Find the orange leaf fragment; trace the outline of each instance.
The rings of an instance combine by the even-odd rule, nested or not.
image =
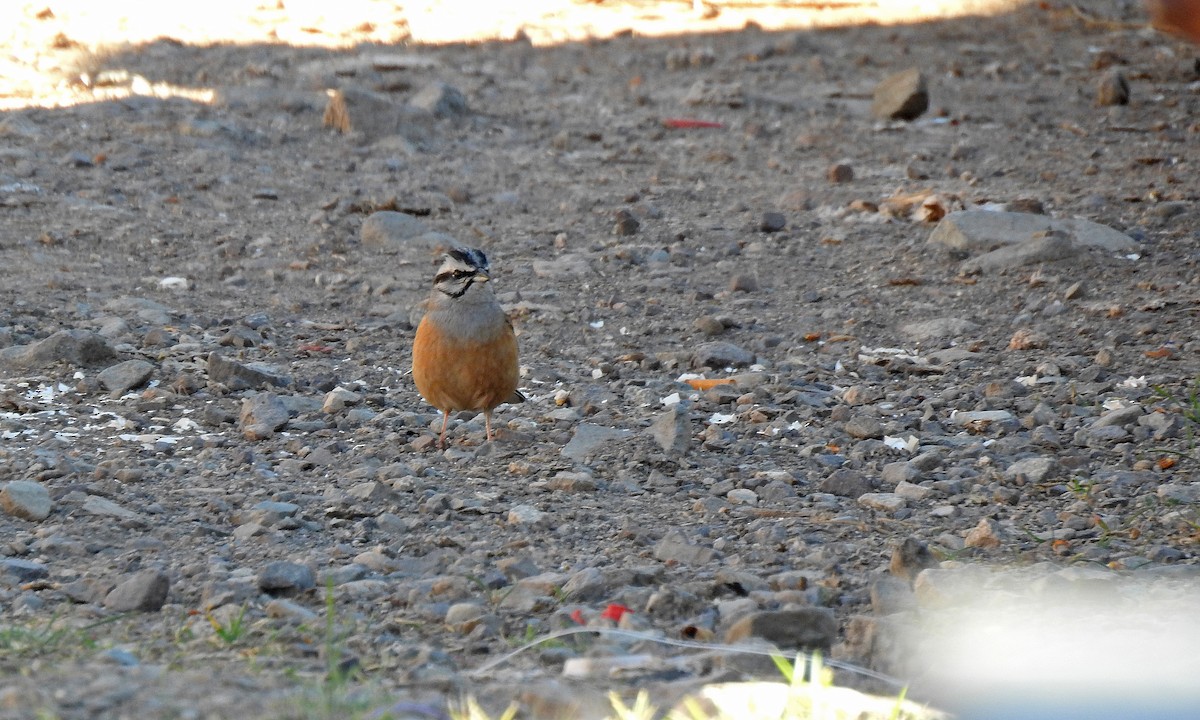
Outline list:
[[[1153,350],[1146,351],[1144,355],[1149,358],[1154,359],[1170,358],[1173,354],[1172,349],[1164,346]]]
[[[812,332],[811,333],[807,333],[802,337],[806,341],[811,342],[819,340],[821,337],[821,333],[817,332]]]
[[[694,389],[701,391],[705,391],[717,386],[731,384],[737,384],[733,378],[720,378],[716,379],[689,379],[685,382]]]
[[[1170,469],[1176,465],[1177,461],[1174,457],[1162,457],[1157,461],[1157,465],[1159,469],[1164,470]]]
[[[1062,554],[1068,551],[1070,547],[1070,543],[1067,539],[1060,539],[1053,540],[1052,544],[1052,548],[1055,553]]]

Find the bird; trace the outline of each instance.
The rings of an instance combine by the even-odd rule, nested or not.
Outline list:
[[[443,413],[437,448],[443,448],[450,411],[470,410],[484,413],[487,441],[492,442],[491,413],[499,404],[524,402],[525,396],[517,389],[519,376],[518,345],[512,324],[492,290],[488,259],[483,251],[472,247],[461,246],[448,248],[434,277],[432,289],[414,339],[412,357],[412,375],[418,391],[427,402]]]

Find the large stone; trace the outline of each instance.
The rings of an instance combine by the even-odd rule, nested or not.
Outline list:
[[[49,571],[44,564],[36,562],[12,558],[1,558],[0,563],[0,583],[6,582],[11,584],[24,583],[48,577]]]
[[[655,546],[654,554],[657,559],[664,562],[672,562],[680,564],[698,566],[707,564],[716,556],[716,552],[710,548],[690,543],[679,531],[673,531],[666,534]]]
[[[391,146],[397,146],[410,152],[431,144],[435,135],[436,118],[430,111],[398,101],[391,96],[362,89],[348,87],[330,92],[324,114],[323,124],[345,134],[362,145],[385,141]]]
[[[1058,219],[1039,214],[978,210],[966,210],[948,213],[934,229],[929,238],[930,243],[943,245],[951,249],[974,253],[989,252],[1003,246],[1021,243],[1036,234],[1057,231],[1064,232],[1072,244],[1100,249],[1110,252],[1125,252],[1136,249],[1137,245],[1129,236],[1109,227],[1079,218]]]
[[[225,357],[218,353],[214,352],[209,354],[207,361],[207,371],[210,382],[219,383],[234,392],[251,389],[258,389],[269,386],[289,386],[292,381],[289,376],[273,368],[256,363],[243,364]]]
[[[281,594],[301,592],[315,587],[315,576],[311,568],[303,564],[285,561],[275,561],[265,566],[258,574],[258,585],[260,589],[268,593]]]
[[[1048,231],[1043,233],[1038,233],[1015,244],[1003,246],[963,262],[960,269],[967,274],[992,272],[1065,259],[1076,255],[1080,248],[1062,231]]]
[[[386,249],[403,246],[429,232],[429,227],[421,220],[409,214],[395,211],[378,211],[365,218],[360,228],[360,240],[364,248]]]
[[[572,439],[562,448],[561,453],[565,458],[581,462],[604,446],[612,442],[627,439],[633,435],[632,430],[608,427],[587,423],[580,423],[576,428]]]
[[[915,120],[929,108],[929,96],[925,79],[919,69],[911,68],[886,77],[878,83],[873,92],[871,111],[874,116],[884,119]]]
[[[954,338],[976,332],[980,327],[977,323],[961,318],[945,317],[909,323],[901,326],[900,331],[915,340],[927,340],[937,338]]]
[[[786,610],[754,612],[740,619],[726,630],[724,640],[728,643],[735,643],[751,638],[759,638],[772,643],[781,649],[794,650],[830,650],[837,635],[838,625],[832,609],[820,607],[803,607]]]
[[[671,406],[660,414],[648,428],[646,432],[651,435],[663,450],[669,453],[685,453],[692,442],[692,426],[687,408],[683,407],[684,403],[679,403]]]
[[[836,495],[841,497],[856,498],[875,490],[874,481],[858,471],[846,468],[836,470],[821,480],[817,489],[821,492]]]
[[[39,483],[28,481],[13,481],[5,485],[0,491],[0,507],[11,516],[30,521],[40,521],[46,518],[51,512],[53,504],[47,489]]]
[[[458,89],[443,82],[436,81],[427,85],[415,94],[409,101],[411,105],[440,118],[463,115],[469,112],[469,108],[465,95]]]
[[[42,340],[28,345],[7,347],[0,350],[0,366],[30,369],[46,367],[56,362],[63,361],[79,366],[88,366],[100,364],[112,359],[117,355],[107,339],[98,334],[82,330],[61,330]]]
[[[244,438],[257,440],[263,439],[271,436],[285,426],[290,418],[291,414],[283,400],[273,393],[259,393],[254,396],[243,401],[239,422]]]
[[[97,375],[97,380],[116,397],[123,395],[129,390],[139,387],[148,381],[154,370],[154,364],[140,359],[131,359],[106,368]]]
[[[734,344],[720,341],[704,343],[697,346],[691,357],[691,366],[698,369],[706,367],[717,369],[727,367],[740,367],[747,366],[754,362],[754,354]]]
[[[166,573],[156,568],[137,572],[113,588],[106,596],[104,600],[105,607],[116,612],[144,611],[149,612],[158,611],[165,603],[169,592],[170,580]]]

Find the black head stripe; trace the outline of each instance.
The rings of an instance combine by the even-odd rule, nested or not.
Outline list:
[[[464,246],[451,248],[446,252],[446,256],[451,259],[471,267],[484,270],[488,270],[488,260],[485,254],[479,249]]]

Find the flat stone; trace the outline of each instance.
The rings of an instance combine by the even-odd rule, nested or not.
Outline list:
[[[871,438],[878,439],[882,438],[884,434],[883,428],[878,418],[868,415],[856,415],[846,422],[844,428],[847,434],[856,439],[867,439]]]
[[[7,514],[21,519],[35,522],[43,520],[49,515],[54,505],[47,489],[39,483],[30,481],[14,481],[6,484],[0,491],[0,508]]]
[[[606,427],[590,423],[581,423],[576,426],[572,439],[562,448],[561,453],[565,458],[581,462],[607,444],[632,437],[634,433],[627,429]]]
[[[875,485],[873,481],[862,473],[851,469],[837,469],[821,480],[817,487],[820,492],[827,493],[841,497],[856,498],[875,490]]]
[[[128,612],[132,611],[153,612],[160,610],[165,603],[169,592],[170,584],[169,576],[165,572],[155,569],[149,569],[138,572],[116,585],[106,596],[104,600],[105,607],[116,612]]]
[[[1024,478],[1029,482],[1036,484],[1041,483],[1057,475],[1059,471],[1059,465],[1055,458],[1049,457],[1034,457],[1017,461],[1011,464],[1005,471],[1005,476],[1009,478]]]
[[[977,323],[961,318],[946,317],[908,323],[900,327],[900,331],[915,340],[927,340],[935,338],[957,338],[977,331],[981,328]]]
[[[286,561],[277,561],[267,564],[258,574],[258,585],[261,590],[274,594],[283,594],[304,591],[315,587],[315,576],[311,568],[304,564]]]
[[[81,507],[82,511],[102,516],[145,525],[145,518],[140,514],[103,497],[96,495],[88,495]]]
[[[116,357],[116,353],[107,339],[98,334],[82,330],[60,330],[46,338],[28,345],[6,347],[0,350],[0,367],[6,367],[33,369],[46,367],[56,362],[67,362],[77,366],[89,366],[101,364]]]
[[[1134,403],[1128,406],[1108,411],[1095,421],[1091,427],[1096,428],[1112,426],[1116,426],[1121,427],[1130,425],[1137,421],[1144,413],[1144,409],[1140,404]]]
[[[289,376],[276,369],[257,363],[245,364],[226,358],[219,353],[213,352],[207,358],[207,370],[209,381],[221,384],[233,392],[271,386],[282,387],[290,385],[292,380]]]
[[[906,500],[917,501],[921,501],[927,499],[935,491],[931,488],[905,481],[898,482],[893,491],[898,496]]]
[[[368,216],[360,226],[359,235],[363,247],[375,249],[395,249],[409,244],[414,240],[425,235],[431,230],[423,221],[410,214],[393,211],[378,211]]]
[[[510,508],[506,518],[509,525],[537,525],[546,523],[548,515],[547,513],[531,505],[521,504]]]
[[[972,253],[989,252],[1003,246],[1020,243],[1039,233],[1058,231],[1064,232],[1072,243],[1086,247],[1094,247],[1110,252],[1126,252],[1137,248],[1137,243],[1127,235],[1104,225],[1077,218],[1058,219],[1039,214],[980,210],[966,210],[948,213],[931,232],[928,242]]]
[[[754,354],[732,343],[720,341],[713,341],[698,345],[691,357],[691,366],[697,369],[706,367],[717,369],[727,367],[740,367],[747,366],[753,363],[755,359]]]
[[[894,512],[905,507],[908,503],[905,499],[894,493],[867,493],[857,497],[857,502],[861,505],[867,508],[883,512]]]
[[[710,548],[690,543],[683,534],[677,531],[670,531],[654,547],[654,557],[661,561],[696,566],[705,565],[716,557],[716,551]]]
[[[5,579],[14,583],[24,583],[48,577],[49,571],[43,563],[11,558],[0,558],[0,579]]]
[[[113,396],[118,397],[133,389],[141,386],[147,382],[153,373],[155,367],[152,363],[139,359],[131,359],[109,367],[97,374],[97,379],[101,385],[111,392]]]
[[[753,612],[741,618],[726,630],[724,637],[725,643],[736,643],[752,638],[759,638],[772,643],[781,649],[792,650],[830,650],[837,636],[838,626],[832,609],[820,607],[805,607],[786,610]]]
[[[1012,420],[1014,416],[1010,412],[1003,410],[985,410],[981,411],[963,411],[952,413],[951,421],[959,425],[966,425],[977,422],[999,422]]]
[[[929,94],[924,76],[918,68],[911,68],[886,77],[877,84],[873,92],[871,111],[874,116],[884,119],[915,120],[929,108]]]
[[[1075,256],[1079,251],[1079,246],[1075,243],[1062,231],[1048,231],[1044,233],[1038,233],[1017,243],[1000,247],[963,262],[960,271],[967,274],[993,272],[1025,266],[1051,262]]]
[[[267,603],[264,609],[268,617],[285,619],[298,623],[312,623],[320,617],[317,613],[291,600],[284,598],[274,598]]]

